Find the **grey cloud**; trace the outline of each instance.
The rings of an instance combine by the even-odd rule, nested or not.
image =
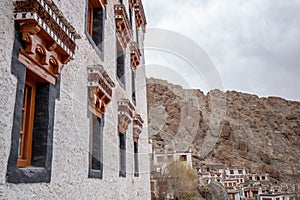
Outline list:
[[[155,0],[144,0],[147,11],[149,26],[154,27],[170,29],[186,35],[194,40],[206,50],[213,61],[222,77],[225,89],[255,93],[261,96],[277,95],[289,99],[300,100],[300,80],[298,77],[300,74],[300,44],[299,40],[300,36],[300,1],[296,0],[283,1],[277,0],[257,0],[247,1],[237,0],[219,1],[215,0],[209,1],[200,1],[196,0],[186,1],[175,1],[167,0],[163,1]],[[154,16],[153,21],[150,19]]]

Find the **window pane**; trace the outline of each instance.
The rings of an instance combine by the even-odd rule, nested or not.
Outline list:
[[[102,50],[103,34],[104,21],[103,18],[103,8],[94,8],[93,11],[93,21],[92,38],[93,40],[99,49]]]
[[[139,170],[138,155],[138,142],[134,142],[134,176],[137,177],[139,176]]]
[[[91,128],[92,126],[91,133],[91,147],[90,168],[94,170],[97,170],[101,172],[101,176],[98,178],[102,177],[103,163],[103,132],[104,120],[98,117],[93,114],[92,117],[92,123]]]
[[[125,63],[125,53],[124,55],[123,51],[117,51],[117,76],[123,85],[124,87],[125,85],[125,65],[124,67]]]
[[[120,167],[119,176],[122,177],[126,177],[126,135],[121,133],[119,133],[119,139],[120,145],[119,143],[120,151]]]

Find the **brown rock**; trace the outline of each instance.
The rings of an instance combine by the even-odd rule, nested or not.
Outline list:
[[[225,120],[224,119],[221,123],[220,128],[221,129],[220,133],[220,137],[225,139],[229,139],[231,134],[232,129],[231,129],[229,121]]]
[[[271,160],[267,153],[264,152],[260,150],[257,154],[257,155],[260,159],[262,161],[267,164],[270,164],[271,162]]]
[[[164,121],[159,125],[153,122],[159,122],[162,118],[161,114],[148,116],[149,122],[152,122],[148,130],[155,132],[160,147],[163,148],[171,142],[185,149],[179,150],[187,150],[189,145],[195,150],[195,155],[200,155],[204,159],[213,159],[217,162],[236,165],[243,165],[248,168],[271,174],[271,177],[278,177],[281,179],[287,179],[290,172],[289,157],[299,162],[300,158],[300,102],[288,101],[278,97],[260,98],[257,96],[234,91],[230,91],[225,93],[219,90],[214,90],[205,95],[199,90],[184,90],[182,87],[167,83],[166,81],[150,78],[147,83],[147,94],[148,110],[152,107],[161,107],[164,113]],[[300,165],[295,165],[295,171],[300,172]],[[187,138],[192,141],[187,143]]]

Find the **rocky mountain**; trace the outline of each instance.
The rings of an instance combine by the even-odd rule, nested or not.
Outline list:
[[[147,83],[149,134],[153,141],[153,147],[158,148],[183,150],[192,149],[194,161],[201,161],[220,162],[229,165],[235,165],[247,167],[252,171],[269,173],[272,177],[278,180],[289,180],[291,181],[300,180],[300,102],[290,101],[277,97],[260,98],[255,95],[242,93],[234,91],[223,92],[219,90],[212,90],[206,95],[199,90],[193,89],[184,89],[180,86],[171,84],[166,81],[150,78]]]

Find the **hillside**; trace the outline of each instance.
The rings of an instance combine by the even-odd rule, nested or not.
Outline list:
[[[193,157],[194,161],[203,161],[220,162],[230,165],[237,165],[247,167],[252,171],[269,173],[272,177],[278,180],[300,180],[300,102],[290,101],[277,97],[260,98],[254,95],[231,91],[224,92],[217,90],[210,91],[207,95],[203,94],[200,90],[192,89],[184,89],[180,86],[174,85],[162,80],[151,78],[147,80],[148,113],[149,127],[149,137],[153,139],[155,148],[186,150],[190,147],[193,151]]]

